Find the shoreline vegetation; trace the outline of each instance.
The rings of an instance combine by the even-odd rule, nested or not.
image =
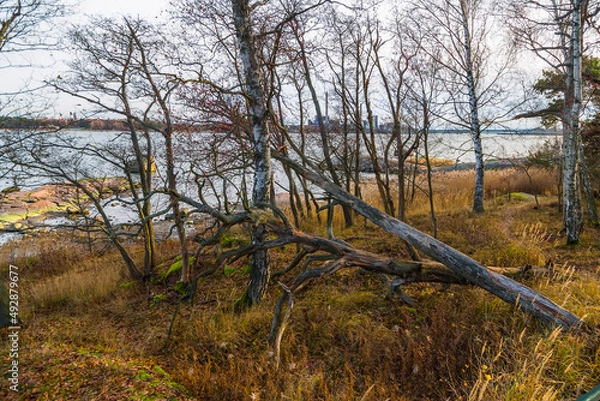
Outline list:
[[[52,232],[24,238],[12,247],[0,247],[0,268],[6,270],[9,263],[19,266],[23,328],[21,362],[21,398],[88,399],[269,400],[466,400],[572,400],[593,388],[600,380],[600,350],[594,337],[555,328],[532,318],[480,289],[466,285],[413,284],[405,287],[405,294],[415,303],[409,304],[390,292],[384,279],[347,268],[328,278],[319,280],[293,296],[296,304],[283,339],[280,368],[276,365],[267,345],[270,322],[282,288],[271,285],[263,303],[249,310],[236,313],[235,302],[243,293],[248,277],[246,257],[228,264],[216,273],[200,280],[193,304],[178,304],[179,295],[173,291],[178,241],[170,239],[159,242],[157,276],[145,283],[132,282],[118,253],[113,248],[89,249],[81,232]],[[477,214],[470,211],[473,171],[435,172],[434,181],[441,240],[488,266],[510,267],[541,266],[527,271],[518,279],[579,315],[594,327],[600,327],[600,229],[590,226],[584,233],[586,250],[563,245],[556,195],[557,173],[549,170],[530,171],[536,188],[519,169],[490,170],[486,182],[486,214]],[[337,211],[332,222],[336,237],[372,253],[403,259],[407,251],[400,240],[367,223],[345,229],[341,213]],[[427,207],[422,194],[417,191],[406,216],[408,223],[426,233],[431,230]],[[271,258],[275,270],[284,268],[296,251],[291,247],[273,251]],[[326,234],[314,215],[303,221],[300,229],[322,235]],[[233,244],[249,240],[241,229],[224,238],[221,245],[226,251]],[[141,258],[143,245],[133,237],[126,245],[136,258]],[[364,196],[377,205],[375,187],[367,184]],[[165,341],[175,309],[180,308],[166,349]],[[0,398],[10,399],[7,386],[0,387]],[[6,371],[10,359],[0,357],[0,368]],[[208,253],[201,265],[208,269],[212,262]],[[283,213],[290,214],[289,206],[281,202]],[[293,278],[286,275],[277,278],[284,283]],[[6,347],[7,337],[2,335],[0,346]]]
[[[56,217],[72,217],[77,218],[89,214],[89,203],[84,196],[69,183],[52,183],[22,190],[18,187],[13,186],[5,188],[0,191],[0,232],[22,232],[44,226],[44,220]],[[476,164],[472,162],[464,162],[458,163],[443,159],[431,159],[430,163],[434,172],[455,172],[474,170]],[[126,178],[113,177],[103,180],[102,187],[105,195],[128,193]],[[525,158],[506,160],[488,160],[485,166],[486,170],[499,170],[512,169],[524,162]],[[373,173],[373,168],[369,157],[362,157],[360,165],[360,173],[369,174]],[[389,174],[397,174],[397,160],[389,160]],[[422,175],[425,171],[424,162],[420,160],[416,172]],[[386,168],[383,164],[380,168]]]
[[[42,130],[57,131],[61,130],[74,131],[129,131],[126,121],[115,119],[82,119],[48,118],[0,117],[0,130]],[[521,135],[554,136],[563,134],[555,130],[536,127],[538,128],[513,128],[487,129],[481,132],[484,134],[505,135]],[[216,122],[203,124],[174,124],[173,132],[223,132],[228,131],[232,128],[229,124]],[[438,128],[429,130],[429,134],[468,134],[469,130],[461,129]],[[332,121],[326,125],[332,135],[341,132],[341,127],[337,122]],[[381,124],[375,129],[375,133],[384,134],[391,132],[392,127],[387,124]],[[318,125],[304,125],[302,130],[307,133],[319,133]],[[296,133],[300,131],[300,125],[289,125],[286,127],[290,133]],[[149,122],[150,126],[161,127],[161,122]],[[143,129],[140,125],[137,129]]]

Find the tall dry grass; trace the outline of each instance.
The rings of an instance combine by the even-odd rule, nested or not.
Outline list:
[[[97,350],[112,358],[148,358],[166,370],[174,382],[184,385],[191,397],[202,400],[471,400],[572,400],[600,381],[600,353],[595,338],[545,325],[477,288],[420,284],[405,287],[406,294],[416,302],[412,307],[387,296],[387,287],[379,278],[349,269],[315,282],[294,295],[295,307],[282,343],[282,364],[278,370],[266,341],[275,303],[282,290],[273,284],[263,304],[243,313],[234,313],[234,303],[243,292],[248,277],[242,274],[227,275],[222,271],[199,282],[196,305],[184,304],[177,316],[169,348],[162,349],[175,306],[171,288],[150,284],[142,292],[138,286],[119,285],[127,282],[116,252],[93,256],[76,246],[56,238],[47,244],[36,242],[36,252],[22,253],[13,262],[23,267],[23,299],[25,308],[35,312],[26,317],[29,334],[22,344],[40,361],[47,356],[34,350],[55,345]],[[544,275],[523,278],[524,282],[595,325],[600,325],[600,247],[597,241],[599,231],[590,231],[585,239],[590,245],[584,249],[564,248],[560,239],[560,219],[549,198],[541,198],[541,207],[492,199],[517,191],[515,175],[509,190],[504,172],[488,172],[488,212],[476,215],[470,211],[471,176],[467,173],[446,173],[435,177],[441,240],[485,263],[504,266],[541,265],[552,258],[556,268]],[[336,210],[335,233],[341,238],[352,238],[352,243],[370,251],[401,258],[405,252],[401,241],[358,219],[355,228],[344,229],[340,211]],[[420,229],[429,229],[426,197],[418,191],[409,207],[408,220]],[[292,246],[272,253],[273,270],[283,268],[296,252]],[[302,227],[326,234],[316,219],[306,219]],[[170,243],[160,245],[161,259],[172,255],[175,248]],[[163,302],[150,302],[155,295],[166,295]],[[51,400],[54,395],[52,386],[44,389]],[[369,191],[364,195],[376,200],[378,193]],[[284,283],[292,279],[293,273],[279,279]],[[540,194],[553,194],[549,186]],[[23,394],[35,396],[35,392],[28,390]]]

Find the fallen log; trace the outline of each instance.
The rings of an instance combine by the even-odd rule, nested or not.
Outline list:
[[[530,288],[505,276],[490,270],[478,262],[438,240],[388,215],[349,193],[333,183],[314,168],[310,170],[273,150],[273,156],[303,177],[321,188],[341,203],[349,206],[358,213],[385,230],[401,238],[431,258],[441,263],[450,269],[459,277],[495,295],[510,304],[517,305],[520,309],[537,317],[544,321],[557,324],[567,328],[591,330],[588,324],[579,317],[564,309],[549,299]],[[307,164],[311,165],[310,161],[306,160]]]

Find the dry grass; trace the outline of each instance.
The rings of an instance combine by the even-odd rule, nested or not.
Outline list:
[[[600,382],[600,353],[596,338],[548,327],[477,288],[420,284],[406,287],[407,294],[417,302],[412,308],[386,296],[387,289],[378,278],[350,270],[316,282],[295,296],[296,305],[282,345],[282,366],[277,370],[266,342],[273,309],[281,290],[273,284],[263,304],[244,313],[234,313],[234,302],[242,294],[247,276],[218,274],[200,281],[196,306],[184,305],[176,321],[169,349],[162,349],[174,307],[172,291],[162,285],[128,286],[116,253],[92,257],[82,248],[58,238],[24,240],[20,252],[1,254],[3,268],[10,262],[21,266],[23,334],[23,399],[107,399],[288,400],[479,400],[572,400]],[[600,323],[600,230],[591,228],[584,233],[582,247],[564,247],[560,233],[560,217],[552,197],[542,196],[540,209],[528,199],[507,199],[507,191],[518,192],[517,188],[489,188],[486,214],[475,214],[470,211],[470,186],[464,173],[448,173],[436,178],[440,239],[489,265],[517,266],[554,261],[555,269],[546,275],[527,278],[526,283],[597,327]],[[354,244],[368,250],[397,257],[404,257],[403,242],[360,220],[354,229],[344,229],[338,212],[334,229],[339,238],[354,237]],[[427,207],[418,193],[409,208],[408,221],[425,231],[430,229]],[[280,269],[292,258],[293,247],[272,253],[273,269]],[[173,254],[174,244],[166,242],[159,248],[163,259]],[[504,183],[503,171],[488,175],[488,182]],[[303,226],[324,233],[322,226],[308,219]],[[6,387],[0,387],[0,398],[11,399]],[[163,303],[151,302],[159,294],[165,294]],[[7,347],[5,336],[1,336],[0,347]],[[539,194],[552,194],[550,187]]]

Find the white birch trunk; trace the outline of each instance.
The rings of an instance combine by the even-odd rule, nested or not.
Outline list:
[[[470,130],[474,146],[475,162],[475,188],[474,193],[473,212],[484,212],[484,173],[483,152],[481,140],[481,132],[478,110],[478,104],[476,90],[476,86],[473,72],[474,70],[472,59],[471,36],[469,28],[468,9],[468,0],[460,0],[461,12],[465,57],[465,70],[467,81],[470,115]]]
[[[266,109],[264,105],[264,92],[260,78],[260,72],[251,21],[248,0],[232,0],[232,8],[240,55],[244,71],[245,87],[253,129],[254,181],[253,185],[252,200],[254,207],[263,203],[268,203],[269,199],[271,180],[271,169],[269,139],[269,134],[266,124]],[[266,291],[270,275],[269,266],[269,256],[267,250],[259,250],[252,254],[250,277],[245,298],[245,302],[250,305],[259,303]],[[258,224],[253,227],[251,238],[253,246],[266,241],[266,227],[262,224]]]
[[[579,123],[582,101],[582,11],[587,0],[575,0],[571,15],[571,33],[567,65],[566,89],[565,98],[565,120],[563,138],[563,156],[564,160],[563,177],[563,217],[567,243],[571,244],[580,243],[580,233],[582,226],[581,197],[578,179],[579,132]]]
[[[464,46],[465,50],[465,66],[467,77],[467,87],[469,94],[469,108],[470,114],[469,119],[471,135],[473,139],[473,149],[475,152],[475,192],[473,198],[473,212],[484,212],[483,201],[483,149],[481,145],[481,127],[479,123],[479,111],[477,103],[477,95],[475,85],[475,79],[473,75],[473,64],[471,48],[471,34],[469,30],[469,21],[468,17],[469,13],[467,0],[461,0],[460,4],[461,10]]]

